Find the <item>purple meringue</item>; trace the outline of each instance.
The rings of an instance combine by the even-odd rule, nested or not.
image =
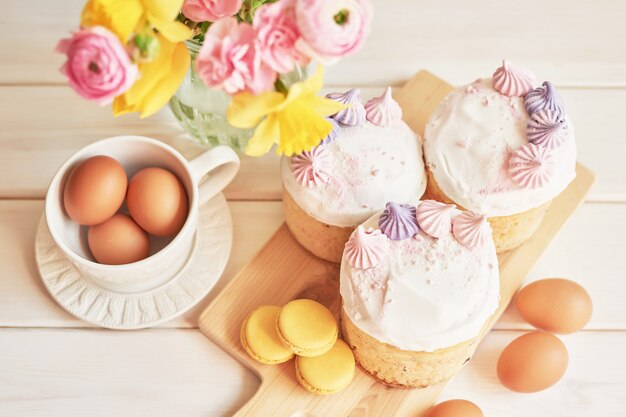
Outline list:
[[[329,122],[330,122],[332,126],[332,130],[325,138],[324,137],[320,143],[320,145],[326,145],[334,141],[338,135],[339,125],[333,118],[329,117],[324,118]]]
[[[331,93],[326,96],[327,98],[349,106],[349,107],[342,110],[332,116],[333,119],[345,125],[357,126],[366,122],[366,112],[363,105],[359,99],[360,91],[359,89],[351,89],[344,93]]]
[[[550,149],[554,149],[560,146],[566,138],[568,127],[567,123],[561,114],[555,111],[547,109],[542,109],[532,114],[528,123],[526,131],[528,141],[534,144],[544,146]]]
[[[562,98],[551,83],[548,81],[544,81],[541,87],[538,87],[530,91],[524,98],[525,107],[529,115],[532,115],[538,111],[545,109],[560,113],[562,115],[566,115],[566,110],[564,102]]]
[[[390,202],[388,202],[385,209],[379,218],[379,226],[383,233],[392,240],[401,240],[409,238],[418,233],[419,229],[416,218],[416,210],[415,206]]]

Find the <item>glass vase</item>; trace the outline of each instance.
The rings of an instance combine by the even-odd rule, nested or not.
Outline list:
[[[230,96],[222,91],[208,87],[203,83],[195,69],[195,62],[202,44],[194,40],[186,42],[191,56],[191,67],[176,93],[169,101],[169,106],[174,115],[186,132],[201,144],[210,147],[221,145],[226,145],[238,152],[242,152],[253,133],[253,129],[242,129],[234,127],[227,121],[226,112],[231,100]],[[292,72],[281,76],[281,81],[287,87],[305,77],[305,72],[303,68],[298,68]]]
[[[231,126],[226,118],[226,112],[231,99],[227,94],[222,91],[210,88],[203,83],[195,69],[195,63],[201,44],[195,41],[187,41],[187,46],[191,56],[191,66],[183,81],[169,103],[170,108],[176,118],[187,133],[200,143],[208,147],[212,147],[220,145],[227,145],[239,152],[243,150],[252,133],[252,129],[241,129]]]

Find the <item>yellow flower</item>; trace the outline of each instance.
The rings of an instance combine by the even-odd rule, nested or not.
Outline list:
[[[89,0],[83,10],[81,17],[81,25],[87,27],[99,25],[106,27],[115,33],[126,44],[131,34],[142,30],[147,22],[167,39],[172,42],[180,42],[189,38],[192,33],[188,27],[182,23],[175,20],[183,4],[183,0]]]
[[[149,62],[139,64],[140,77],[131,88],[114,100],[113,111],[115,116],[130,112],[140,112],[142,118],[150,116],[163,107],[176,91],[185,76],[190,64],[189,53],[182,41],[191,38],[192,31],[185,25],[175,20],[182,6],[183,0],[89,0],[84,9],[81,18],[81,25],[86,27],[99,25],[106,27],[115,33],[125,45],[133,34],[149,32],[158,40],[160,53]]]
[[[140,112],[143,119],[155,113],[164,106],[176,91],[185,76],[190,64],[190,57],[186,46],[182,43],[172,43],[159,34],[155,35],[161,46],[159,55],[150,62],[139,64],[139,71],[141,76],[129,90],[114,99],[113,106],[113,112],[115,116],[131,112]]]
[[[345,108],[343,104],[318,96],[323,84],[324,69],[319,65],[314,75],[305,81],[292,85],[287,95],[277,92],[268,92],[256,96],[246,92],[237,94],[233,98],[228,110],[228,120],[234,127],[247,128],[257,127],[245,150],[246,154],[253,156],[260,156],[268,152],[273,144],[278,144],[277,153],[289,156],[307,151],[316,145],[332,131],[333,125],[323,117],[332,115]]]

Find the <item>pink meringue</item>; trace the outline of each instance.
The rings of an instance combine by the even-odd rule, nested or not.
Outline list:
[[[453,234],[457,241],[467,248],[472,249],[486,244],[492,235],[492,230],[487,220],[487,217],[470,211],[465,211],[454,218],[452,228]]]
[[[386,255],[389,249],[389,239],[378,229],[370,229],[366,231],[361,224],[352,235],[345,246],[344,255],[347,261],[352,267],[360,269],[366,269],[374,267],[378,265]]]
[[[427,234],[435,238],[440,238],[446,236],[452,232],[452,211],[456,206],[452,204],[447,204],[432,200],[424,200],[419,203],[416,212],[416,216],[419,227]]]
[[[502,66],[495,71],[493,75],[493,80],[494,88],[502,94],[511,97],[521,97],[525,95],[533,89],[534,79],[528,72],[513,65],[508,60],[503,60]]]
[[[560,146],[564,141],[567,135],[568,125],[563,116],[558,112],[548,109],[545,109],[534,112],[531,116],[527,126],[527,137],[529,142],[535,144],[544,146],[550,149],[554,149]]]
[[[396,124],[402,120],[402,110],[397,102],[393,98],[391,88],[388,86],[382,96],[370,99],[365,105],[366,117],[372,124],[379,126],[388,126]]]
[[[317,187],[329,181],[333,167],[333,161],[332,154],[323,146],[317,146],[309,151],[305,151],[301,154],[291,158],[292,167],[292,171],[297,182],[302,186],[310,188]]]
[[[533,189],[542,187],[551,179],[554,173],[555,165],[551,151],[546,147],[530,143],[514,152],[509,159],[509,164],[508,171],[513,181],[523,188],[529,188]]]

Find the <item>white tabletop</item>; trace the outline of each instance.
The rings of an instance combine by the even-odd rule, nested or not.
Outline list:
[[[195,309],[180,318],[150,330],[122,332],[97,329],[68,315],[50,299],[39,279],[34,259],[34,233],[43,209],[43,196],[53,172],[70,154],[94,140],[120,134],[141,134],[169,142],[191,157],[202,150],[184,137],[168,109],[145,121],[133,115],[113,119],[109,109],[82,101],[66,85],[58,70],[63,58],[51,52],[57,40],[76,27],[83,0],[27,0],[1,3],[0,13],[0,417],[37,416],[229,416],[253,394],[259,381],[195,329],[197,316],[229,279],[250,260],[282,222],[278,160],[273,154],[257,159],[244,158],[240,174],[226,192],[234,220],[235,236],[233,255],[217,288]],[[491,1],[377,0],[374,30],[363,51],[328,70],[327,87],[363,86],[365,96],[380,93],[386,84],[399,85],[423,67],[457,85],[491,73],[504,57],[532,69],[540,79],[551,79],[563,94],[576,127],[581,161],[597,173],[597,183],[585,204],[575,214],[538,263],[526,281],[557,276],[576,280],[588,289],[595,304],[594,316],[584,331],[563,338],[570,352],[570,365],[563,380],[547,391],[529,395],[511,393],[500,385],[494,372],[498,354],[507,343],[529,328],[511,308],[479,347],[476,357],[445,390],[443,398],[466,398],[479,404],[488,416],[622,416],[626,407],[626,276],[626,125],[626,4],[623,0],[567,1],[563,0]]]

